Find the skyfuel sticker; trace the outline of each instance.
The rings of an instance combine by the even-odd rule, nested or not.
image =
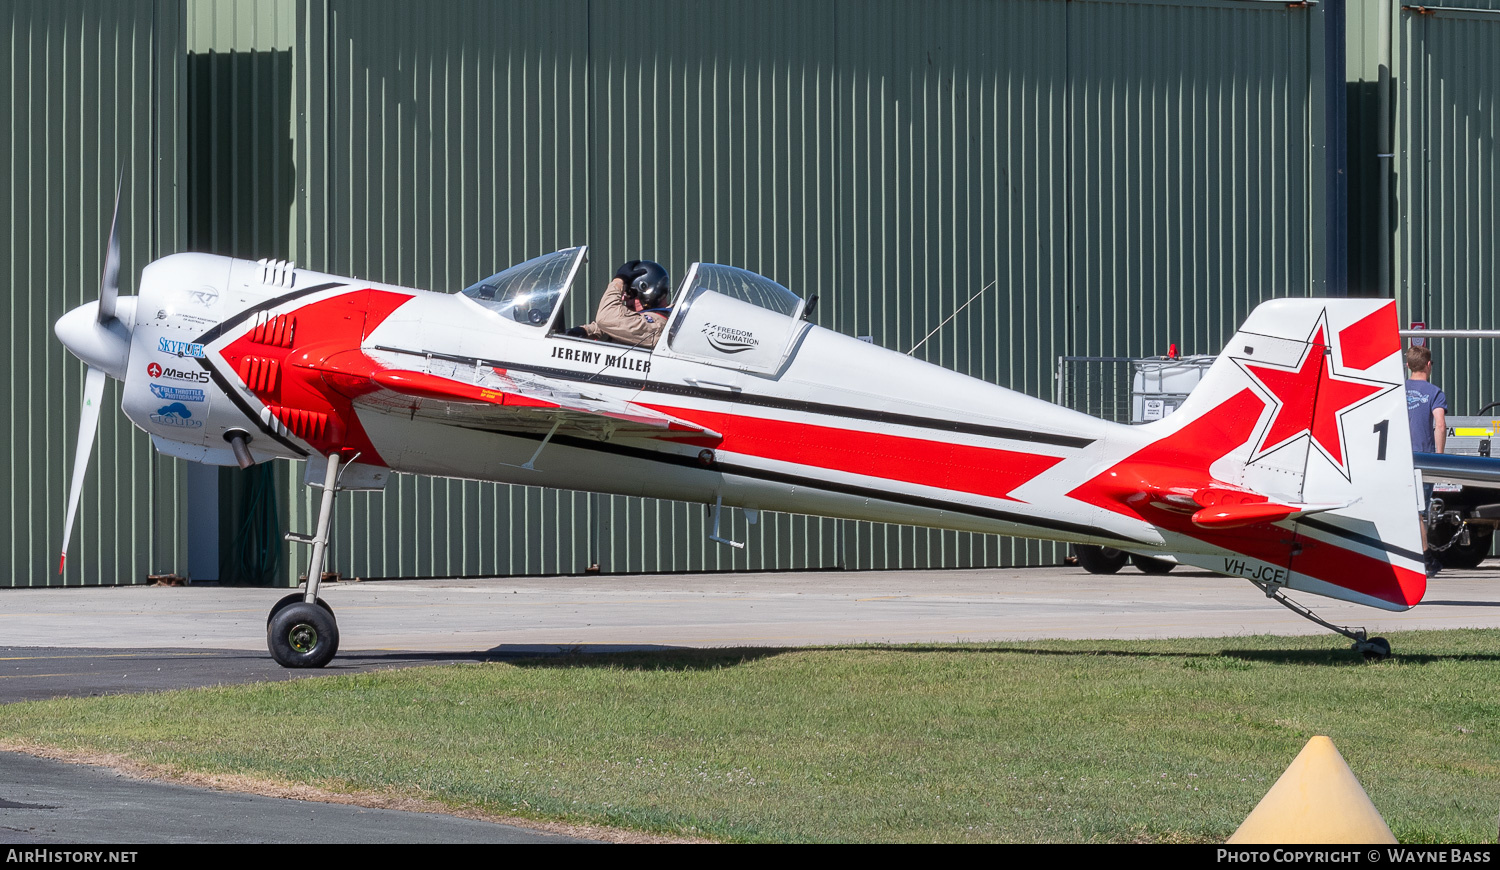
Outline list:
[[[203,358],[205,354],[203,344],[184,342],[164,338],[160,338],[158,342],[158,350],[163,353],[179,357],[186,357]]]

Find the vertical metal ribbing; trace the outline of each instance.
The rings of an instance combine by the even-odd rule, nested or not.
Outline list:
[[[821,297],[819,323],[905,350],[991,279],[996,285],[920,350],[919,356],[1036,395],[1049,395],[1054,359],[1065,353],[1151,353],[1171,342],[1211,352],[1258,300],[1309,290],[1311,145],[1309,9],[1229,3],[955,2],[932,9],[902,2],[704,4],[665,0],[579,2],[539,7],[450,4],[423,16],[398,5],[328,4],[310,62],[327,83],[328,244],[311,266],[447,289],[545,250],[588,241],[591,261],[568,307],[574,322],[588,318],[598,288],[623,258],[659,259],[678,277],[693,259],[739,264]],[[742,554],[705,545],[702,506],[402,479],[384,496],[352,498],[333,549],[348,573],[530,573],[577,570],[595,558],[614,571],[1010,564],[1059,558],[1060,548],[968,535],[767,515]],[[317,250],[318,219],[308,217],[308,248]],[[737,513],[732,537],[748,535]]]
[[[0,432],[0,455],[11,470],[11,483],[0,505],[0,524],[6,543],[4,584],[14,586],[140,583],[154,570],[171,569],[180,545],[175,464],[167,460],[155,474],[149,440],[113,409],[103,412],[65,576],[57,578],[56,565],[71,458],[76,433],[84,367],[53,338],[52,323],[67,310],[98,297],[100,268],[118,171],[124,172],[121,292],[131,294],[143,264],[178,249],[178,210],[174,198],[178,133],[171,98],[177,82],[171,58],[182,50],[177,23],[181,4],[143,0],[115,2],[9,2],[0,13],[6,50],[0,65],[0,95],[11,122],[0,136],[1,270],[13,291],[7,304],[7,374],[0,382],[0,397],[10,420]],[[119,391],[112,382],[103,396],[107,407],[118,408]]]
[[[1398,185],[1395,210],[1397,298],[1405,320],[1422,320],[1434,328],[1495,328],[1500,319],[1495,290],[1500,258],[1495,242],[1500,193],[1500,161],[1495,144],[1500,134],[1495,112],[1500,98],[1500,68],[1494,48],[1500,41],[1500,2],[1476,0],[1463,6],[1486,11],[1421,14],[1398,8],[1389,11],[1394,26],[1397,123],[1394,172]],[[1436,338],[1430,342],[1434,355],[1434,379],[1448,393],[1450,414],[1472,414],[1500,397],[1493,342]]]

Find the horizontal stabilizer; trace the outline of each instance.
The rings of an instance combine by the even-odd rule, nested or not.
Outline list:
[[[1233,528],[1297,518],[1311,514],[1348,507],[1348,503],[1321,504],[1281,504],[1267,501],[1258,503],[1226,505],[1204,508],[1193,514],[1192,521],[1198,526],[1211,529],[1218,528]]]
[[[1285,503],[1249,489],[1227,485],[1215,485],[1191,490],[1177,488],[1143,487],[1143,492],[1157,506],[1163,509],[1183,513],[1192,512],[1191,520],[1196,526],[1206,529],[1228,529],[1294,519],[1310,514],[1339,509],[1349,506],[1347,502],[1319,504]]]

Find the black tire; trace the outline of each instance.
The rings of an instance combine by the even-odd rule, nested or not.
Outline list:
[[[1146,574],[1161,575],[1169,573],[1176,567],[1176,563],[1168,561],[1140,555],[1131,554],[1129,558],[1132,564],[1139,570]]]
[[[304,592],[297,592],[286,595],[275,604],[268,614],[266,623],[268,630],[271,623],[277,614],[286,607],[304,600]],[[330,617],[334,617],[334,612],[324,599],[320,597],[316,600],[318,605],[328,612]]]
[[[274,659],[285,668],[321,668],[331,661],[338,649],[339,637],[336,621],[325,608],[300,602],[295,602],[280,610],[269,624],[267,637],[268,647]]]
[[[1128,561],[1128,555],[1118,549],[1088,545],[1074,545],[1074,550],[1079,566],[1092,574],[1113,574],[1119,571]]]
[[[1493,539],[1493,532],[1487,530],[1483,535],[1476,529],[1471,527],[1469,531],[1470,543],[1467,547],[1456,543],[1437,554],[1444,568],[1465,570],[1476,568],[1490,555]]]
[[[1388,658],[1391,654],[1391,648],[1389,643],[1384,637],[1374,637],[1356,645],[1356,649],[1360,652],[1367,661],[1376,661]]]

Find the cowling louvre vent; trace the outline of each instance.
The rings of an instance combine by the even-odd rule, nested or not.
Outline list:
[[[272,315],[268,312],[258,312],[255,318],[254,324],[250,332],[250,340],[260,344],[279,347],[291,347],[294,337],[296,318],[291,314]]]
[[[257,260],[260,270],[260,282],[264,285],[291,289],[295,283],[295,264],[290,261],[266,259]]]
[[[274,391],[278,385],[280,364],[276,359],[248,356],[241,359],[238,370],[241,379],[253,392],[262,393]]]

